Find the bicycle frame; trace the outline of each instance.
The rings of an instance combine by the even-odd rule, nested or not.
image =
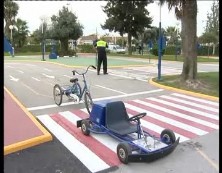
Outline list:
[[[82,98],[85,92],[89,92],[89,90],[86,79],[85,75],[88,71],[89,68],[92,67],[95,69],[96,69],[94,66],[90,65],[90,67],[89,65],[84,73],[78,73],[78,72],[74,70],[72,71],[74,76],[76,72],[77,74],[82,75],[83,79],[83,87],[79,97],[79,99],[83,99]],[[75,85],[74,83],[72,87]]]
[[[82,98],[84,94],[84,93],[89,91],[87,83],[85,78],[85,74],[81,75],[83,76],[83,84],[84,86],[79,97],[81,100]]]

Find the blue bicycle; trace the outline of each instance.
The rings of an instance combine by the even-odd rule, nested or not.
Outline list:
[[[84,102],[87,110],[90,115],[93,103],[90,92],[86,81],[85,74],[89,71],[87,70],[91,67],[95,69],[97,68],[91,64],[90,66],[88,66],[85,72],[81,73],[80,73],[75,70],[72,71],[74,77],[76,72],[78,75],[82,75],[83,79],[83,90],[78,81],[78,78],[74,78],[70,79],[70,82],[74,84],[70,85],[65,85],[61,86],[58,84],[55,85],[53,89],[53,94],[55,103],[59,106],[62,104],[63,96],[64,95],[66,95],[68,98],[73,100],[75,104],[78,104],[84,97]]]

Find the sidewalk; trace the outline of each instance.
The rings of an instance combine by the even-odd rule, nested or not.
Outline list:
[[[5,155],[30,147],[52,140],[52,136],[51,135],[36,119],[12,94],[5,86],[4,88],[4,155]]]

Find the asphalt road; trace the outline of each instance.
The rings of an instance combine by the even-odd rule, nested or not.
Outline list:
[[[118,164],[100,169],[92,169],[84,160],[88,152],[84,151],[78,155],[70,151],[72,151],[57,134],[57,131],[52,130],[50,126],[41,119],[42,116],[48,118],[52,115],[58,116],[68,111],[74,113],[85,108],[83,103],[75,105],[64,97],[63,104],[59,107],[55,105],[52,95],[52,89],[55,84],[65,85],[69,84],[69,79],[72,77],[71,68],[60,66],[53,64],[33,62],[4,62],[4,84],[20,101],[30,112],[41,120],[40,122],[44,124],[54,136],[54,140],[25,150],[4,156],[4,173],[17,173],[22,172],[36,173],[41,172],[70,173],[79,172],[83,173],[92,172],[121,172],[125,173],[136,172],[157,172],[161,173],[176,172],[185,173],[189,172],[196,173],[214,173],[218,172],[219,158],[219,127],[212,130],[208,133],[201,133],[202,131],[194,130],[198,135],[191,136],[187,141],[185,136],[183,140],[173,153],[166,157],[151,163],[131,163],[127,165]],[[148,84],[147,80],[157,76],[157,66],[155,62],[149,66],[143,67],[133,67],[115,68],[109,69],[109,75],[103,75],[97,76],[95,70],[90,70],[87,77],[91,93],[94,100],[103,100],[108,99],[117,100],[121,100],[127,103],[137,105],[131,100],[136,100],[137,104],[147,98],[151,98],[159,104],[157,99],[161,98],[160,102],[164,102],[162,97],[173,97],[176,92],[161,89]],[[179,74],[183,64],[171,62],[162,62],[162,75],[167,74]],[[211,63],[203,63],[198,65],[198,71],[219,71],[219,64]],[[95,165],[98,163],[93,158],[89,158],[89,162]],[[76,149],[81,151],[81,146],[77,146]],[[79,68],[78,71],[84,71],[84,68]],[[150,121],[155,124],[152,118],[150,116]],[[77,76],[81,82],[81,77]],[[159,122],[155,122],[160,126]],[[172,122],[168,122],[170,123],[172,127]]]

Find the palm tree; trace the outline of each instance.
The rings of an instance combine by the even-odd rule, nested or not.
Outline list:
[[[166,28],[166,36],[169,38],[168,43],[169,44],[175,44],[175,43],[177,40],[177,29],[174,27],[170,26]]]
[[[19,18],[18,18],[15,25],[17,26],[18,30],[19,31],[13,32],[14,44],[18,46],[16,47],[22,47],[24,45],[27,38],[29,32],[27,24],[27,22],[22,20]]]
[[[4,34],[5,32],[6,37],[10,38],[10,31],[9,27],[10,25],[14,25],[15,23],[15,18],[18,13],[19,8],[18,4],[10,0],[5,0],[4,3],[4,17],[6,24],[4,30]]]
[[[183,55],[184,59],[182,72],[181,77],[181,81],[185,82],[190,85],[190,84],[197,83],[197,33],[197,0],[160,0],[161,6],[165,3],[169,4],[168,5],[168,9],[171,10],[173,6],[175,8],[175,12],[177,19],[181,20],[181,24],[182,28],[181,33],[182,45]]]

